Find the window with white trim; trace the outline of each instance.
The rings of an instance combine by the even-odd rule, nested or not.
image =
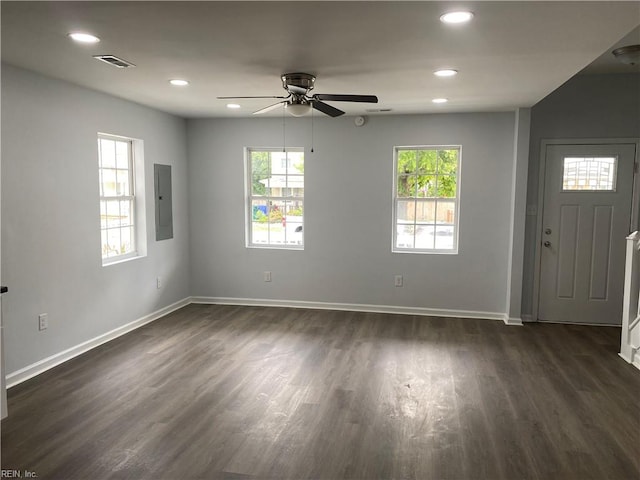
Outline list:
[[[300,148],[275,149],[265,148],[246,148],[246,182],[247,200],[246,217],[247,247],[303,249],[304,243],[304,150]]]
[[[394,206],[393,252],[434,253],[458,253],[459,173],[461,146],[419,146],[417,147],[396,147],[394,153]]]
[[[134,156],[134,140],[128,138],[98,134],[98,157],[100,205],[101,252],[103,265],[138,256],[136,212],[136,190]]]

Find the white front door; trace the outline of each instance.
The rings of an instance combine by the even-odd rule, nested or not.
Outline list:
[[[601,324],[621,324],[624,272],[625,238],[630,232],[633,189],[635,144],[598,144],[594,145],[547,145],[546,158],[540,275],[538,320],[544,321]]]

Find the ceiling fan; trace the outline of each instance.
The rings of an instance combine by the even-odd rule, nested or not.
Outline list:
[[[313,108],[332,117],[337,117],[344,114],[345,112],[326,103],[324,101],[359,102],[370,103],[378,103],[378,98],[374,95],[327,94],[316,94],[310,95],[309,92],[314,88],[315,76],[307,73],[288,73],[281,76],[282,84],[288,95],[286,96],[253,96],[231,97],[216,97],[219,99],[245,99],[268,98],[279,99],[283,100],[261,109],[252,114],[259,114],[266,113],[283,105],[290,114],[297,117],[305,115]]]

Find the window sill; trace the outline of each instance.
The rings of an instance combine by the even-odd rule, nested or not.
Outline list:
[[[124,263],[147,257],[145,255],[133,254],[135,255],[127,256],[122,258],[120,257],[116,257],[111,260],[103,260],[102,262],[102,266],[105,267]]]
[[[273,250],[287,250],[300,251],[304,251],[304,246],[291,246],[285,245],[281,246],[267,245],[247,245],[246,248],[250,249]]]
[[[406,250],[392,249],[392,253],[407,254],[417,254],[438,255],[456,255],[459,253],[458,250]]]

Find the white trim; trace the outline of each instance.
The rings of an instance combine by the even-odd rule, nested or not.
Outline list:
[[[505,313],[460,310],[440,309],[383,305],[340,303],[318,302],[307,301],[272,299],[260,299],[229,297],[210,297],[196,296],[191,298],[191,303],[202,304],[212,304],[227,305],[281,307],[347,311],[394,314],[445,317],[497,320],[505,321]]]
[[[640,370],[640,348],[631,348],[628,355],[624,352],[621,351],[618,355],[624,360],[635,367]]]
[[[509,317],[509,315],[504,313],[503,320],[506,325],[513,326],[523,326],[523,322],[521,318],[515,317]]]
[[[191,303],[191,299],[188,297],[131,322],[86,341],[80,344],[41,360],[16,371],[6,375],[7,388],[10,388],[46,371],[103,344],[167,315],[172,312]]]
[[[634,348],[632,351],[632,361],[628,363],[630,363],[638,369],[640,370],[640,348]]]

